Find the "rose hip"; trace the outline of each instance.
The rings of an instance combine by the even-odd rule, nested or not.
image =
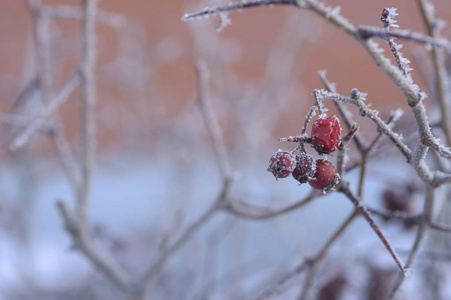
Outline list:
[[[303,152],[295,156],[296,162],[296,167],[293,172],[292,174],[293,178],[300,182],[302,184],[313,178],[314,174],[314,168],[313,170],[314,165],[314,161],[313,157],[306,153]]]
[[[276,179],[281,178],[286,178],[292,173],[296,166],[295,156],[289,152],[280,150],[271,157],[269,162],[269,166],[267,170],[273,174]]]
[[[316,166],[313,178],[307,182],[314,188],[320,190],[324,192],[330,191],[339,182],[340,178],[336,169],[334,165],[329,160],[319,159],[315,161]]]
[[[333,117],[322,118],[318,119],[313,123],[311,137],[313,146],[320,155],[325,154],[329,154],[335,151],[339,146],[341,139],[341,129],[339,121],[337,117],[333,115]]]

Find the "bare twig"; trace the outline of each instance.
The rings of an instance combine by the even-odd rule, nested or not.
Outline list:
[[[449,83],[443,52],[437,49],[437,45],[433,45],[432,50],[432,57],[434,65],[436,88],[439,102],[441,118],[441,126],[445,135],[448,146],[451,146],[451,135],[448,120],[448,103],[450,102],[449,87]],[[440,27],[437,20],[434,15],[434,6],[427,0],[417,0],[417,2],[429,35],[434,39],[440,39]]]
[[[210,107],[210,100],[208,94],[208,72],[206,64],[200,61],[196,67],[198,78],[198,99],[201,112],[212,143],[214,147],[217,162],[221,173],[223,177],[223,181],[222,188],[218,196],[211,206],[195,221],[188,227],[174,243],[174,244],[164,251],[155,263],[150,266],[141,279],[138,284],[138,288],[136,292],[138,298],[144,300],[149,293],[150,287],[155,277],[168,260],[185,244],[186,244],[195,233],[200,228],[217,212],[229,201],[229,193],[232,182],[233,182],[232,173],[225,146],[220,126],[215,115]]]
[[[227,13],[233,11],[239,11],[247,8],[256,7],[266,6],[281,5],[292,5],[296,6],[298,5],[296,0],[256,0],[252,1],[245,1],[234,3],[224,6],[209,8],[207,7],[202,10],[201,11],[189,14],[185,14],[182,18],[183,22],[188,20],[210,15],[216,15],[222,13]]]
[[[426,194],[424,202],[424,210],[420,224],[419,228],[418,228],[414,243],[410,252],[409,256],[405,265],[405,269],[408,270],[411,268],[418,253],[421,245],[423,241],[430,226],[432,216],[434,199],[435,197],[435,192],[434,188],[430,186],[426,186]],[[402,284],[406,276],[399,276],[395,282],[395,283],[390,294],[390,300],[394,297]]]
[[[221,130],[216,117],[214,115],[211,107],[210,106],[208,91],[208,72],[207,67],[204,61],[197,62],[196,68],[198,80],[198,101],[206,127],[210,136],[215,152],[220,171],[224,179],[230,178],[232,175],[230,163],[227,157],[227,153]]]
[[[334,101],[334,103],[341,116],[347,127],[349,131],[350,130],[352,125],[354,122],[352,118],[350,113],[345,106],[343,106],[340,102]],[[327,72],[326,70],[321,70],[317,72],[317,73],[327,90],[332,93],[336,93],[337,91],[336,92],[335,84],[330,82],[327,78],[326,76]],[[361,151],[366,147],[366,143],[364,140],[361,136],[359,132],[355,132],[354,138],[357,148]]]
[[[300,264],[295,268],[278,280],[278,281],[256,298],[256,300],[263,300],[268,298],[277,293],[279,293],[282,286],[295,277],[300,274],[304,271],[310,266],[311,262],[311,260],[306,259]]]
[[[386,210],[379,208],[378,209],[367,207],[368,211],[376,215],[389,219],[396,219],[400,220],[404,222],[413,223],[418,223],[422,216],[421,214],[410,214],[400,211],[392,211]]]
[[[434,229],[439,231],[448,232],[446,233],[451,233],[451,226],[449,226],[442,224],[435,223],[431,223],[430,225],[431,229]]]
[[[410,63],[407,59],[403,58],[402,53],[399,51],[402,45],[398,45],[394,42],[394,38],[390,37],[385,38],[385,39],[394,57],[399,69],[406,78],[409,72],[410,68],[408,69],[407,63]],[[393,18],[398,15],[395,8],[384,8],[381,14],[381,20],[383,24],[385,31],[388,33],[391,27],[400,27],[393,23],[397,23]]]
[[[358,214],[358,210],[355,209],[335,232],[328,240],[324,246],[320,250],[311,263],[307,276],[303,285],[302,292],[298,300],[303,300],[307,299],[310,288],[313,282],[314,277],[318,268],[319,264],[327,252],[330,248],[335,242],[343,233],[347,227],[351,224],[354,219]]]
[[[53,18],[72,19],[78,19],[78,20],[83,18],[83,12],[81,8],[77,6],[56,4],[52,5],[41,6],[38,11],[39,15],[43,17]],[[96,14],[96,21],[97,21],[111,27],[116,28],[122,28],[125,24],[126,21],[124,17],[118,14],[105,11],[99,9]]]
[[[446,49],[447,51],[451,52],[451,42],[446,39],[442,38],[435,38],[419,33],[415,32],[411,32],[407,30],[394,30],[388,31],[375,27],[364,26],[360,26],[356,29],[361,39],[378,38],[385,39],[395,38],[427,45],[430,45]]]
[[[345,167],[346,157],[346,153],[347,147],[351,140],[354,138],[358,131],[359,127],[357,123],[353,123],[351,127],[349,132],[344,136],[342,138],[339,147],[339,153],[337,159],[337,170],[340,177],[341,178],[343,178]]]
[[[63,88],[60,93],[52,98],[52,90],[51,61],[49,45],[50,45],[49,28],[49,21],[47,17],[40,15],[41,4],[39,0],[28,0],[27,3],[34,18],[34,37],[36,45],[36,66],[37,72],[35,80],[25,87],[18,101],[26,100],[21,97],[28,97],[29,92],[35,85],[39,88],[41,95],[41,101],[43,105],[48,105],[49,111],[53,117],[53,127],[50,132],[50,136],[54,145],[58,152],[61,161],[74,191],[74,194],[78,196],[80,193],[80,176],[78,166],[64,135],[62,124],[59,118],[57,110],[52,110],[51,105],[54,103],[56,109],[61,101],[65,100],[75,86],[78,76],[76,72]],[[39,123],[44,119],[39,116],[35,124],[29,127],[29,133],[32,134],[33,127],[39,128],[43,125]],[[61,100],[53,102],[51,99],[58,100],[58,98]],[[27,136],[23,135],[26,143]]]
[[[273,209],[257,207],[251,204],[242,202],[237,200],[228,202],[224,205],[224,209],[228,212],[238,217],[243,218],[249,219],[260,220],[276,217],[293,211],[317,198],[321,197],[323,195],[317,191],[312,189],[312,191],[304,198],[286,207],[279,209]],[[248,209],[243,209],[245,206]],[[239,208],[240,205],[242,208]]]
[[[229,188],[230,188],[231,181],[229,180],[224,183],[222,190],[219,194],[217,198],[209,208],[195,221],[190,225],[174,243],[174,244],[165,251],[158,259],[145,273],[140,281],[138,295],[139,299],[145,299],[149,292],[150,286],[153,280],[160,270],[173,254],[179,250],[186,242],[190,240],[191,236],[209,220],[220,208],[223,202],[227,200]]]
[[[16,151],[21,148],[27,143],[37,130],[39,130],[41,127],[59,106],[67,100],[70,95],[75,89],[78,85],[81,79],[80,72],[77,70],[69,79],[57,94],[51,99],[46,107],[42,109],[39,116],[30,123],[14,140],[10,146],[11,151]]]
[[[120,270],[119,266],[115,265],[113,261],[106,258],[104,254],[100,254],[92,244],[88,230],[88,228],[82,223],[80,221],[79,217],[72,213],[63,201],[58,201],[57,204],[60,214],[63,219],[65,227],[72,239],[73,246],[87,257],[99,271],[103,274],[116,286],[123,291],[125,291],[127,280],[124,275]]]
[[[355,196],[351,191],[346,183],[342,183],[337,189],[337,191],[342,193],[354,204],[356,208],[362,215],[381,240],[384,245],[391,255],[401,271],[405,272],[405,268],[400,258],[395,251],[377,224],[371,216],[366,206],[362,203],[360,199]]]
[[[320,93],[323,97],[331,99],[335,101],[342,101],[350,103],[357,106],[359,110],[363,112],[365,116],[369,117],[379,128],[394,144],[406,158],[407,161],[410,161],[410,156],[412,152],[400,139],[398,134],[394,133],[392,129],[378,116],[378,113],[369,108],[365,103],[364,98],[365,94],[360,93],[354,89],[353,92],[354,97],[345,97],[335,93],[329,93],[325,91],[320,91]]]
[[[83,0],[83,17],[82,40],[81,71],[82,71],[81,94],[82,128],[81,133],[81,154],[82,176],[82,188],[78,206],[80,217],[85,219],[88,211],[91,196],[92,176],[95,164],[96,142],[96,128],[95,115],[96,93],[96,86],[94,69],[96,62],[96,44],[95,21],[95,17],[97,9],[97,0]]]
[[[30,123],[34,121],[33,119],[26,117],[23,116],[19,114],[14,114],[0,113],[0,123],[12,126],[23,127],[28,127]],[[48,134],[53,131],[53,126],[49,122],[45,122],[40,126],[39,130],[42,133]]]

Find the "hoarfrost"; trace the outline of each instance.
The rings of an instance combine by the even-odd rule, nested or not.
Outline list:
[[[412,269],[408,268],[404,268],[404,276],[406,277],[410,277],[412,274]]]
[[[219,12],[220,22],[216,28],[216,31],[219,32],[223,30],[223,29],[231,24],[231,21],[229,17],[227,12],[221,12],[220,14]]]

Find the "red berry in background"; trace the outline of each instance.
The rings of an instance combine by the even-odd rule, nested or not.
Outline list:
[[[313,178],[314,174],[313,165],[314,161],[313,157],[306,153],[303,152],[295,156],[296,162],[296,167],[293,172],[292,174],[293,178],[300,182],[301,184],[304,183]]]
[[[410,214],[413,212],[413,196],[416,190],[414,183],[404,183],[400,186],[390,184],[383,192],[381,195],[382,197],[383,203],[386,209],[393,212],[400,212]],[[410,222],[406,221],[403,226],[407,229],[412,229],[416,222]],[[385,217],[384,220],[388,221],[391,218]]]
[[[313,146],[319,154],[328,154],[334,152],[339,146],[341,139],[341,130],[340,123],[337,117],[333,115],[333,117],[322,118],[318,119],[313,123],[311,137]]]
[[[307,182],[314,188],[320,190],[324,192],[330,191],[339,181],[340,178],[336,169],[334,165],[330,161],[322,159],[318,159],[315,164],[317,165],[315,169],[313,178]]]
[[[347,276],[343,273],[340,273],[336,275],[320,289],[316,299],[319,300],[336,300],[343,299],[342,295],[347,285],[349,284]]]
[[[268,170],[270,172],[275,176],[276,180],[279,178],[283,178],[287,177],[292,173],[296,166],[295,156],[289,152],[285,151],[281,151],[279,150],[270,158]]]

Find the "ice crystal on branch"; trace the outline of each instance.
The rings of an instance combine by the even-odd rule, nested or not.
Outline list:
[[[397,10],[397,8],[392,8],[394,7],[390,8],[384,8],[384,9],[381,14],[381,21],[383,22],[384,26],[384,28],[389,29],[392,27],[395,28],[399,28],[399,25],[395,24],[398,22],[392,18],[396,17],[398,15]]]
[[[222,19],[228,15],[222,15],[222,14],[237,10],[240,11],[246,8],[263,6],[286,5],[291,5],[298,6],[297,0],[255,0],[253,1],[243,1],[236,3],[229,3],[228,5],[209,8],[209,6],[197,12],[189,14],[185,14],[182,18],[182,21],[186,21],[194,19],[201,17],[212,15],[220,15],[222,24],[225,21],[226,26],[230,24],[230,20],[228,21]]]

